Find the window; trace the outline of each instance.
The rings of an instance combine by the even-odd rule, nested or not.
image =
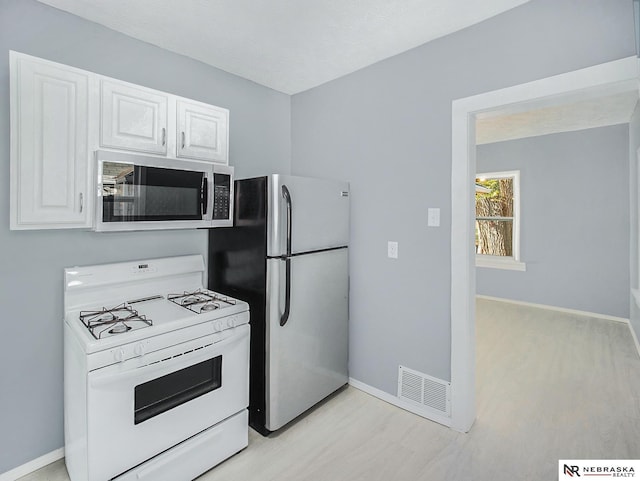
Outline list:
[[[517,270],[525,270],[525,264],[520,262],[519,249],[519,171],[504,171],[506,172],[477,173],[475,202],[476,214],[476,267],[490,267]]]
[[[215,357],[146,382],[136,386],[134,390],[134,424],[136,425],[212,391],[220,388],[222,384],[222,355]]]

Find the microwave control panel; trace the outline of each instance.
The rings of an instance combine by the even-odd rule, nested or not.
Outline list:
[[[231,176],[227,174],[222,174],[214,173],[214,191],[213,220],[224,220],[230,218],[231,190]]]

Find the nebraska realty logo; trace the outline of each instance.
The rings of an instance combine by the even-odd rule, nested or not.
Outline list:
[[[640,479],[640,460],[559,460],[559,480],[596,477],[629,478],[636,478],[636,474]]]

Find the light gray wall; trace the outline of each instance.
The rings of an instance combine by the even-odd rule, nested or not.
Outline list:
[[[290,97],[189,59],[154,47],[30,0],[0,0],[0,306],[2,310],[0,344],[0,474],[63,446],[62,371],[63,267],[196,253],[206,254],[207,231],[152,232],[101,234],[89,232],[60,230],[27,232],[9,231],[9,88],[8,53],[11,49],[220,106],[230,109],[230,157],[238,176],[262,175],[272,172],[288,173],[290,169]]]
[[[615,126],[556,134],[477,146],[477,173],[520,169],[521,202],[521,259],[527,266],[526,272],[481,268],[476,269],[477,293],[486,295],[628,318],[629,314],[629,203],[628,178],[629,126],[625,124]]]
[[[534,0],[472,27],[434,41],[293,97],[292,102],[292,170],[293,174],[340,178],[351,182],[352,216],[350,257],[351,267],[351,291],[350,376],[387,393],[396,394],[399,363],[445,380],[450,379],[450,292],[451,100],[635,55],[632,7],[630,0]],[[441,228],[426,227],[428,207],[441,207]],[[387,241],[399,241],[399,257],[396,261],[386,257]]]
[[[640,191],[639,178],[640,173],[638,169],[639,163],[637,153],[640,148],[640,102],[636,107],[629,126],[629,175],[630,197],[630,286],[634,289],[640,289],[640,239],[639,235],[640,231],[639,214],[640,200],[639,189]],[[631,326],[635,333],[636,338],[640,340],[640,310],[633,296],[630,296],[630,320]]]

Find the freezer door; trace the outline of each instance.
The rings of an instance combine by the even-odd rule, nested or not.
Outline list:
[[[348,382],[348,248],[291,257],[291,302],[289,319],[284,326],[280,325],[281,316],[284,311],[285,261],[277,259],[269,259],[267,263],[267,283],[266,410],[266,428],[271,431],[278,429]]]
[[[268,178],[268,193],[269,199],[267,256],[279,256],[286,253],[287,233],[287,201],[283,186],[291,199],[291,230],[292,250],[293,254],[349,245],[349,183],[295,176],[273,175]]]

